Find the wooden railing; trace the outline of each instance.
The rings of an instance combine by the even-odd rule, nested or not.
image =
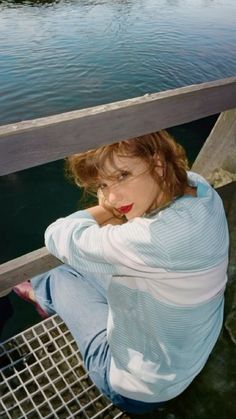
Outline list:
[[[154,94],[149,94],[136,98],[82,110],[75,111],[29,121],[25,121],[0,127],[0,175],[6,175],[21,170],[63,158],[76,152],[80,152],[103,144],[144,134],[185,123],[215,114],[222,113],[216,124],[214,137],[218,137],[217,144],[212,139],[206,144],[208,160],[207,164],[211,162],[211,170],[224,162],[228,151],[232,157],[236,149],[236,125],[235,121],[236,109],[236,76],[226,79],[184,87]],[[29,278],[62,263],[43,248],[3,264],[0,267],[0,293]],[[201,172],[206,166],[206,161],[204,153],[195,163],[196,171]],[[219,135],[219,131],[224,133],[224,143]],[[216,150],[221,150],[215,154]]]

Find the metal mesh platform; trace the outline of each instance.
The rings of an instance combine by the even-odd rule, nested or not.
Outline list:
[[[11,418],[30,418],[34,419],[41,418],[59,419],[70,418],[100,418],[104,419],[121,417],[122,413],[109,402],[98,390],[89,378],[88,374],[83,365],[81,355],[72,336],[63,322],[58,316],[54,315],[29,329],[0,344],[0,419]]]

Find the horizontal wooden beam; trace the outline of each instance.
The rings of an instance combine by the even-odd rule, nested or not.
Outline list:
[[[154,94],[149,94],[136,98],[95,107],[61,114],[44,118],[21,122],[0,127],[0,175],[4,175],[52,161],[57,160],[74,153],[83,151],[103,144],[133,137],[189,122],[236,107],[236,76],[226,79],[184,87]]]
[[[0,265],[0,295],[4,293],[4,291],[12,288],[16,285],[33,277],[37,275],[47,271],[61,264],[61,261],[56,258],[49,253],[45,247],[32,252]]]

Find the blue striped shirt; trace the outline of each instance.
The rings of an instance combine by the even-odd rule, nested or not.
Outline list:
[[[107,274],[112,276],[108,292],[109,313],[107,329],[108,339],[112,355],[110,371],[110,381],[113,388],[123,396],[146,402],[155,402],[168,400],[180,394],[190,383],[203,367],[219,335],[222,325],[223,314],[224,290],[227,279],[228,247],[228,229],[222,201],[218,195],[202,177],[189,171],[189,183],[197,188],[197,197],[184,196],[176,200],[167,208],[151,216],[138,217],[122,225],[116,226],[108,225],[100,228],[93,217],[86,211],[79,211],[65,218],[60,219],[47,228],[45,235],[46,245],[51,253],[79,271],[83,271]]]

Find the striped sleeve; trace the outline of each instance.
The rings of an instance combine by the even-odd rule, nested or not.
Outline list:
[[[192,271],[208,269],[218,265],[225,259],[228,251],[228,232],[226,218],[221,200],[217,193],[206,183],[200,182],[198,186],[198,196],[194,198],[186,196],[177,200],[168,208],[149,218],[143,217],[138,217],[122,225],[99,227],[94,218],[86,211],[79,211],[65,218],[60,219],[48,227],[45,234],[45,242],[49,251],[61,260],[78,270],[119,275],[130,275],[148,272],[153,273],[158,269],[178,271]]]
[[[74,267],[75,269],[85,271],[112,274],[129,274],[133,271],[140,270],[145,272],[148,268],[143,256],[146,252],[150,252],[153,247],[150,237],[150,230],[147,224],[151,224],[150,220],[139,218],[125,224],[116,226],[108,225],[100,228],[91,215],[85,211],[80,211],[68,217],[59,219],[48,227],[45,233],[45,242],[46,246],[50,252],[64,262]],[[140,247],[140,236],[142,245]]]

